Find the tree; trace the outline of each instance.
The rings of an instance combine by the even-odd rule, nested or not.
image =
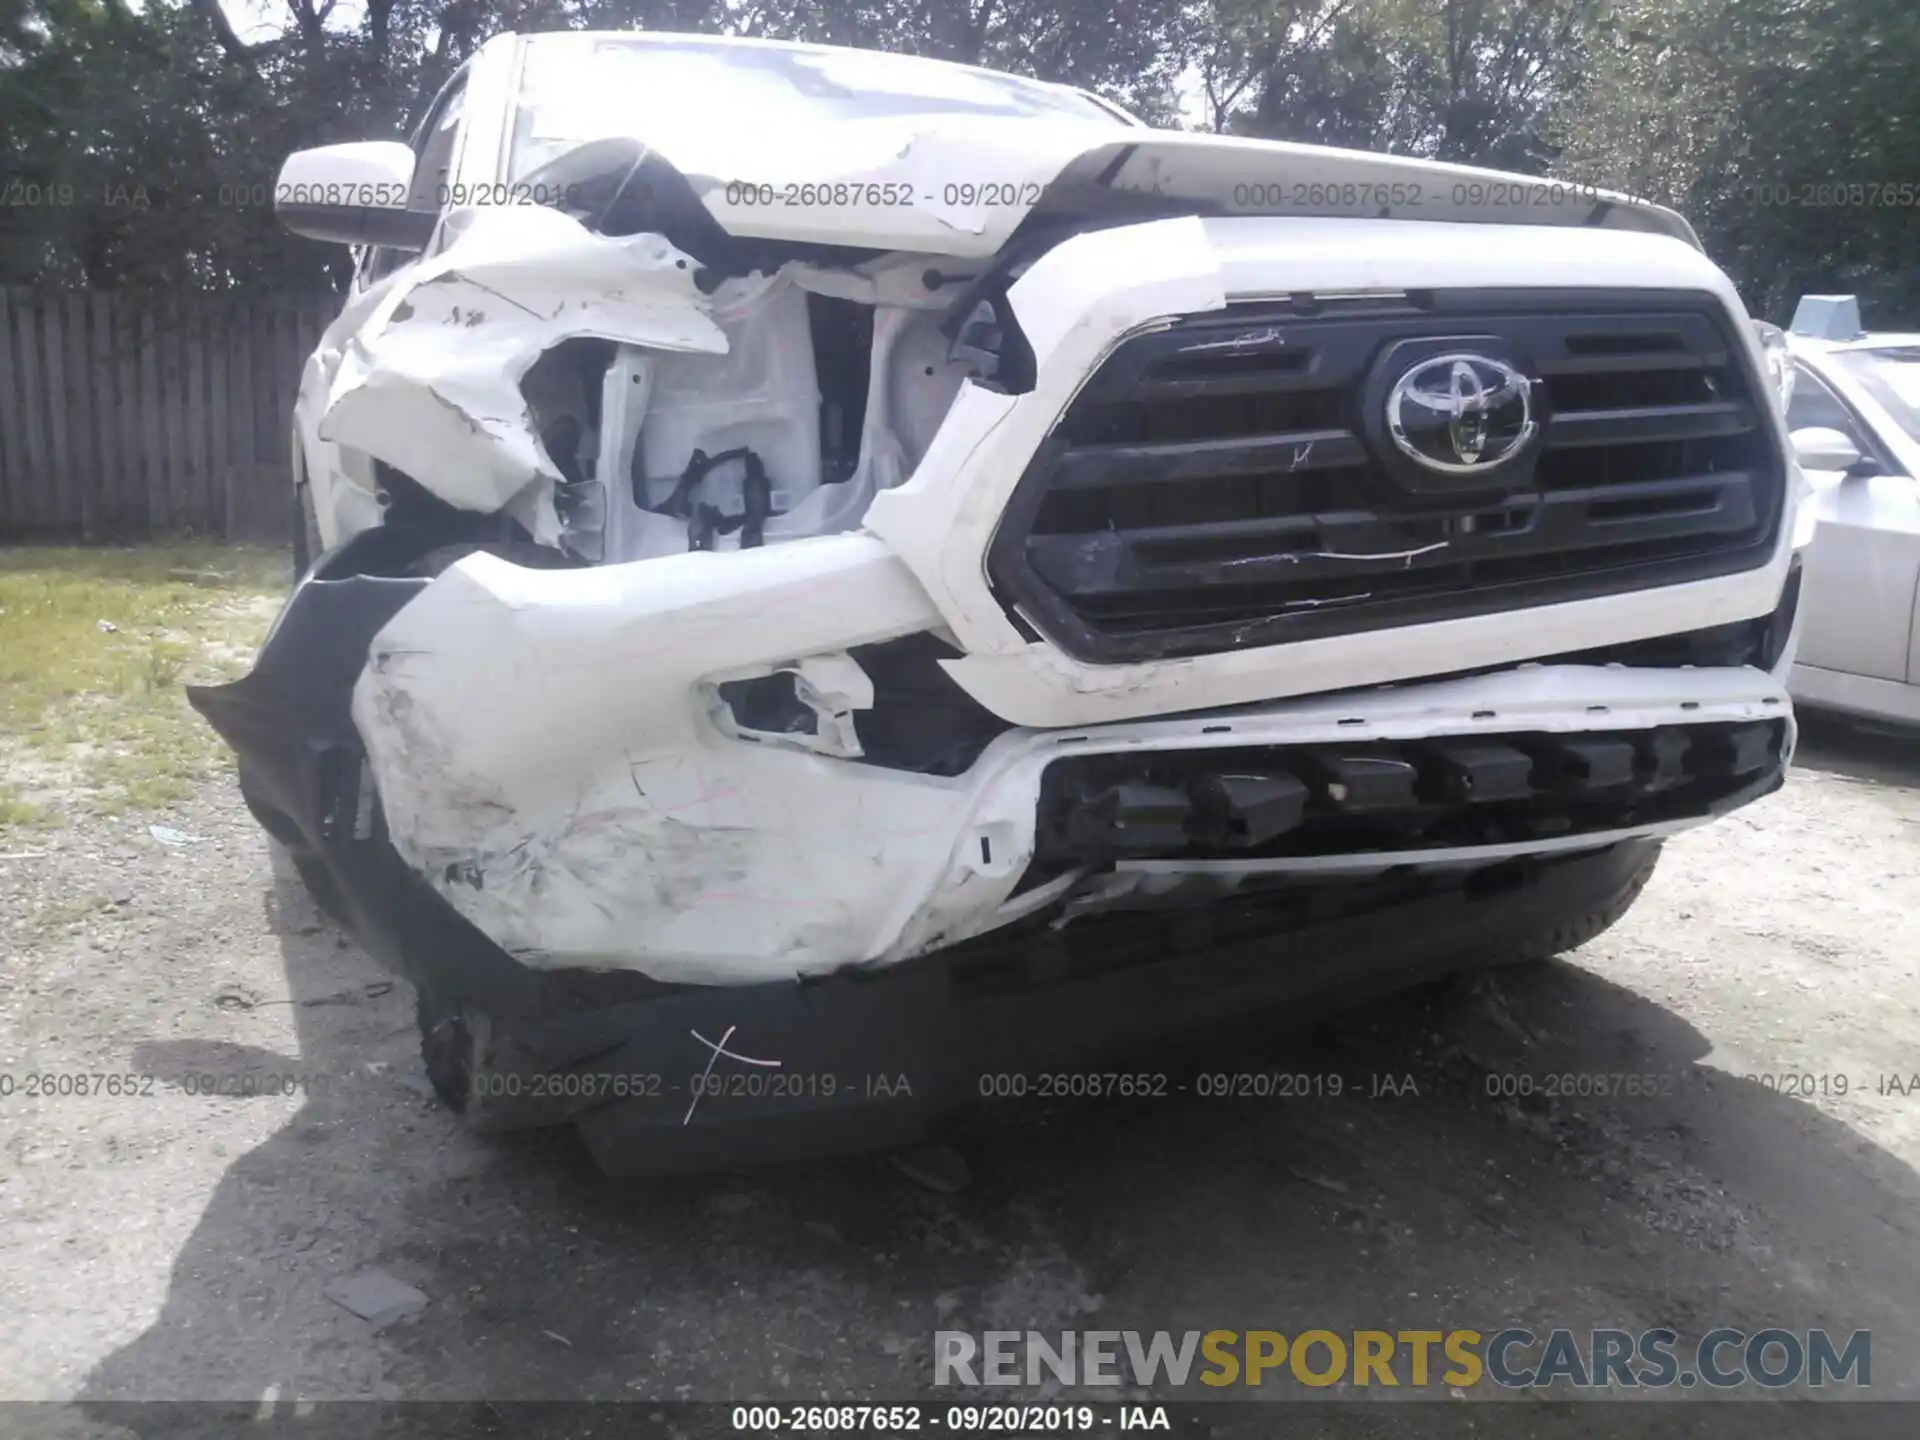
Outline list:
[[[1358,0],[1211,0],[1196,17],[1193,27],[1198,75],[1206,108],[1205,123],[1216,132],[1242,128],[1253,105],[1285,80],[1312,66],[1351,14]]]
[[[0,283],[238,290],[313,287],[345,280],[345,252],[290,236],[274,223],[269,202],[279,163],[293,149],[338,140],[405,135],[445,78],[488,36],[503,30],[590,28],[735,32],[893,49],[992,66],[1096,89],[1164,121],[1172,118],[1185,12],[1178,0],[861,0],[845,5],[825,0],[368,0],[349,9],[332,0],[287,0],[283,28],[262,41],[237,34],[218,0],[150,0],[136,11],[127,0],[0,0],[0,152],[12,190],[34,202],[0,208]]]
[[[1920,105],[1920,14],[1908,0],[1691,0],[1676,7],[1640,0],[1622,10],[1588,94],[1560,122],[1571,170],[1675,205],[1693,218],[1711,254],[1733,274],[1754,311],[1784,321],[1799,294],[1830,289],[1859,293],[1876,327],[1912,324],[1920,313]]]
[[[286,234],[267,204],[278,165],[290,150],[331,140],[404,135],[445,77],[488,36],[502,29],[645,28],[738,33],[882,48],[986,65],[1095,89],[1159,123],[1179,123],[1183,90],[1211,129],[1575,176],[1659,199],[1686,212],[1759,309],[1778,314],[1807,288],[1853,289],[1885,315],[1920,309],[1920,203],[1919,9],[1908,0],[361,0],[284,0],[283,24],[264,40],[238,35],[215,0],[0,0],[0,282],[227,290],[306,288],[344,280],[344,252]]]
[[[1151,119],[1171,122],[1175,114],[1175,84],[1185,52],[1189,16],[1176,0],[919,0],[757,0],[732,15],[732,27],[742,34],[895,51],[998,69],[1098,91]]]
[[[1251,41],[1235,37],[1262,32],[1244,20],[1214,26],[1213,35],[1233,40],[1232,51],[1248,57],[1258,72],[1257,98],[1236,128],[1273,137],[1377,149],[1540,174],[1556,152],[1545,131],[1555,108],[1582,85],[1588,36],[1601,0],[1369,0],[1323,0],[1266,9],[1279,26]]]

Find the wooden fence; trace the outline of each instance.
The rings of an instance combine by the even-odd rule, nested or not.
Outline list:
[[[107,540],[183,534],[235,540],[282,541],[288,536],[291,411],[302,365],[341,302],[338,297],[151,297],[119,292],[56,293],[0,286],[0,540],[25,538]]]

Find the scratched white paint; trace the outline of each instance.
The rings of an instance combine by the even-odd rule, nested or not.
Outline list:
[[[810,674],[836,677],[841,701],[860,704],[843,647],[927,628],[938,616],[905,567],[871,536],[835,536],[730,555],[703,554],[568,572],[531,572],[480,553],[448,570],[379,634],[353,700],[397,849],[471,922],[530,965],[636,969],[663,981],[732,985],[890,962],[999,926],[1032,907],[1011,894],[1033,853],[1041,774],[1052,760],[1075,754],[1644,726],[1767,718],[1787,711],[1779,679],[1751,670],[1658,671],[1559,666],[1347,696],[1292,700],[1223,716],[1113,723],[1082,734],[1015,728],[995,741],[964,776],[946,779],[830,760],[796,747],[743,743],[722,734],[704,697],[713,676],[760,671],[792,654],[822,657]]]

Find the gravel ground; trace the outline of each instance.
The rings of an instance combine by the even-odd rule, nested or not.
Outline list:
[[[1873,1330],[1875,1396],[1920,1398],[1920,1094],[1881,1093],[1882,1077],[1920,1073],[1920,742],[1836,732],[1811,736],[1786,791],[1674,844],[1628,920],[1566,962],[1436,986],[1315,1024],[1222,1039],[1217,1064],[1335,1072],[1351,1078],[1341,1099],[1127,1101],[990,1111],[966,1128],[974,1183],[954,1196],[919,1187],[878,1157],[668,1181],[606,1182],[567,1134],[478,1141],[432,1102],[417,1060],[411,996],[320,918],[224,783],[162,819],[197,841],[168,848],[140,820],[77,820],[0,865],[0,1072],[151,1076],[150,1094],[0,1098],[1,1397],[70,1402],[77,1435],[114,1400],[292,1397],[903,1398],[926,1393],[935,1328],[1274,1329],[1652,1326]],[[1487,1098],[1487,1075],[1625,1072],[1662,1076],[1659,1095],[1513,1103]],[[323,1296],[329,1282],[377,1266],[426,1293],[424,1311],[376,1331]],[[305,1094],[243,1097],[187,1093],[202,1076],[303,1076]],[[1843,1076],[1799,1097],[1745,1076]],[[1358,1076],[1411,1075],[1414,1090],[1373,1099]]]

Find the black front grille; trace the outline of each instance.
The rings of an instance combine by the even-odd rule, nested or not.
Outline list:
[[[1124,342],[1076,397],[1023,476],[989,554],[990,575],[1004,599],[1075,657],[1123,662],[1280,643],[1673,584],[1758,567],[1772,553],[1785,469],[1765,413],[1766,393],[1713,297],[1675,292],[1512,292],[1429,292],[1348,302],[1301,297],[1193,316]],[[1540,436],[1524,463],[1423,489],[1383,437],[1380,374],[1408,344],[1443,349],[1507,355],[1533,382]]]

